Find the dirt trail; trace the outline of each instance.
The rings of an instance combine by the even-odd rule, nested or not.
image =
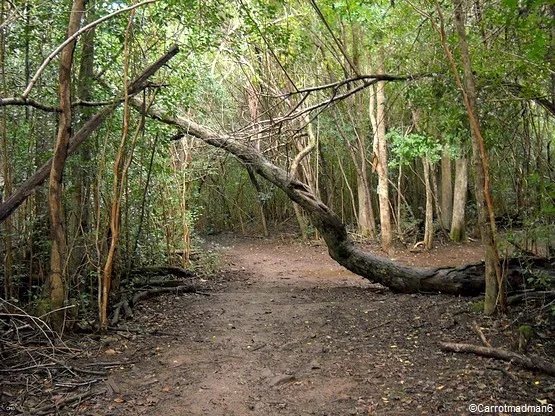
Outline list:
[[[519,371],[517,383],[508,376],[504,365],[475,357],[440,353],[437,345],[440,340],[478,342],[468,325],[476,317],[469,300],[443,296],[395,295],[348,272],[329,258],[324,247],[310,247],[294,242],[280,242],[255,239],[225,241],[226,275],[235,278],[219,281],[221,290],[210,291],[209,296],[198,295],[166,296],[140,306],[134,325],[144,319],[150,329],[158,328],[161,336],[146,338],[134,336],[115,338],[105,347],[122,353],[123,358],[139,361],[115,371],[108,382],[113,393],[102,414],[123,415],[365,415],[465,414],[469,403],[506,404],[533,404],[548,393],[554,380]]]

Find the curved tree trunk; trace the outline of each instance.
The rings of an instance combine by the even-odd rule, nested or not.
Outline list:
[[[340,264],[354,273],[374,282],[382,284],[396,292],[410,293],[427,292],[439,292],[460,295],[473,295],[481,293],[484,288],[484,267],[483,263],[454,268],[423,269],[396,264],[388,259],[364,252],[358,248],[348,236],[345,226],[334,212],[315,196],[309,186],[290,177],[285,170],[275,165],[268,160],[256,149],[225,135],[216,133],[182,116],[173,116],[151,106],[148,114],[155,119],[180,128],[186,133],[199,139],[210,145],[227,151],[249,165],[260,175],[284,191],[288,197],[306,210],[328,246],[329,255]],[[139,110],[143,107],[139,98],[134,98],[133,103]]]
[[[477,95],[469,50],[466,38],[465,20],[462,0],[455,0],[454,24],[459,37],[459,45],[465,84],[463,85],[457,71],[454,61],[451,55],[450,60],[458,83],[461,90],[469,118],[471,130],[475,195],[477,203],[478,219],[481,237],[485,250],[486,272],[485,270],[486,290],[484,305],[484,313],[491,316],[498,308],[502,313],[506,308],[505,284],[501,268],[496,239],[495,218],[489,185],[488,165],[484,139],[482,135],[477,110]],[[444,49],[447,45],[443,39]]]

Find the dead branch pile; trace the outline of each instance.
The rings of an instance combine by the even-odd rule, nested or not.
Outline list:
[[[102,363],[89,365],[82,368],[75,363],[83,355],[80,349],[68,346],[45,322],[46,316],[40,317],[30,315],[14,304],[0,298],[0,400],[2,411],[35,415],[58,414],[61,408],[82,406],[85,401],[93,396],[104,393],[104,389],[99,389],[94,386],[107,378],[106,368]]]

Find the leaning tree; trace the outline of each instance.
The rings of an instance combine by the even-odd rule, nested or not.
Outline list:
[[[319,199],[308,185],[296,179],[289,173],[266,158],[260,150],[241,139],[229,134],[219,133],[192,120],[183,114],[172,115],[169,111],[165,111],[159,107],[151,106],[148,110],[148,116],[167,124],[175,126],[183,133],[201,140],[209,145],[223,150],[232,154],[251,169],[283,191],[293,201],[305,209],[327,245],[330,256],[347,269],[373,282],[382,284],[395,292],[410,293],[423,293],[438,292],[456,295],[474,295],[482,293],[485,287],[484,273],[485,267],[484,263],[472,264],[459,267],[447,267],[426,269],[401,265],[390,260],[361,250],[348,235],[346,228],[337,214]],[[411,78],[379,75],[362,76],[362,84],[354,87],[343,94],[333,95],[332,102],[381,80],[393,81]],[[516,285],[521,280],[523,272],[519,263],[509,264],[509,280]],[[136,108],[140,111],[145,108],[141,100],[136,97],[132,100]],[[303,109],[291,114],[288,118],[299,116],[307,112]],[[311,109],[331,104],[328,102],[315,105]]]

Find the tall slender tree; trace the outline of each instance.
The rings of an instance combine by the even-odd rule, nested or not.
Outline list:
[[[380,215],[380,240],[382,249],[387,253],[391,253],[392,247],[391,210],[390,211],[389,192],[388,155],[386,133],[386,113],[385,82],[379,81],[375,88],[375,115],[371,112],[371,117],[374,133],[374,157],[376,161],[376,169],[378,173],[378,192]],[[377,68],[379,73],[385,73],[384,66],[384,53],[381,48],[377,55]]]
[[[486,273],[486,290],[484,306],[484,312],[489,315],[493,314],[498,307],[503,311],[506,307],[505,285],[503,279],[496,240],[495,218],[489,185],[488,163],[484,139],[482,135],[478,117],[477,96],[470,54],[467,41],[463,4],[461,0],[454,0],[455,11],[454,16],[455,26],[458,34],[464,80],[464,86],[461,82],[455,62],[447,47],[444,39],[443,44],[451,62],[455,76],[463,94],[463,98],[469,118],[472,134],[472,144],[474,183],[478,214],[478,222],[481,236],[485,251]],[[441,16],[441,11],[436,1],[437,9]],[[443,39],[445,30],[441,29]]]
[[[62,330],[64,318],[63,306],[66,295],[65,279],[66,255],[66,237],[62,210],[63,194],[62,180],[72,129],[72,111],[71,98],[73,57],[76,41],[74,40],[65,46],[60,55],[59,86],[59,105],[61,110],[58,127],[58,134],[53,156],[49,180],[49,210],[51,225],[51,237],[52,241],[50,274],[48,284],[52,315],[52,324],[55,329]],[[68,39],[79,30],[85,7],[85,0],[74,0],[71,5],[67,35]]]

